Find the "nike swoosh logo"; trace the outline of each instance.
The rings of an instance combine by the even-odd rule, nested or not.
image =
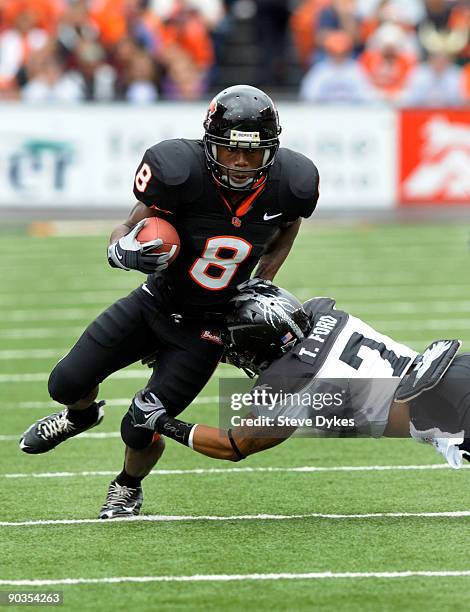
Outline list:
[[[122,257],[117,249],[115,250],[117,251],[115,251],[118,258],[118,259],[122,261],[123,257]]]
[[[284,213],[281,213],[283,212],[272,215],[267,214],[269,213],[265,213],[263,218],[266,222],[267,221],[271,219],[275,218],[282,215]]]
[[[141,287],[142,289],[143,290],[149,294],[154,297],[153,293],[150,291],[146,283],[143,283]]]

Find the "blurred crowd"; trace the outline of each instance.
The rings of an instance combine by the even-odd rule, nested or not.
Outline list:
[[[381,101],[410,106],[442,106],[470,104],[470,0],[0,0],[0,99],[21,100],[30,102],[125,101],[133,103],[151,103],[159,99],[184,100],[206,99],[208,92],[224,82],[224,61],[227,46],[241,22],[252,22],[252,40],[246,40],[246,53],[238,46],[240,65],[246,60],[246,54],[255,54],[258,67],[255,85],[277,90],[287,83],[294,56],[299,77],[291,90],[292,95],[308,101],[357,103]]]
[[[470,0],[305,0],[293,18],[292,24],[301,59],[307,71],[301,83],[300,96],[306,100],[321,102],[334,101],[359,102],[384,101],[406,106],[462,106],[470,103]],[[311,27],[312,19],[315,24],[313,37]]]
[[[204,94],[208,86],[211,68],[215,62],[216,29],[224,18],[224,4],[219,0],[0,0],[0,96],[4,98],[32,101],[79,101],[84,100],[103,101],[120,100],[138,103],[150,103],[161,97],[172,99],[198,99]]]

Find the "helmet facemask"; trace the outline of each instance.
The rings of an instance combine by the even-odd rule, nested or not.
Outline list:
[[[247,375],[251,378],[257,376],[271,364],[274,359],[282,356],[282,354],[291,348],[287,346],[285,351],[278,350],[274,343],[266,343],[264,351],[256,352],[252,350],[251,346],[243,346],[246,344],[251,345],[250,339],[237,339],[237,330],[232,327],[222,331],[221,335],[224,346],[224,354],[227,360],[234,366],[244,370]],[[256,329],[254,333],[256,336]]]
[[[213,177],[214,181],[220,186],[228,188],[234,191],[250,191],[258,188],[266,182],[269,169],[273,164],[279,145],[279,139],[257,140],[255,135],[252,140],[244,140],[226,138],[212,135],[206,133],[204,137],[204,147],[207,161]],[[247,168],[246,170],[230,167],[221,163],[218,159],[217,146],[222,146],[232,149],[263,150],[263,156],[261,166],[254,168]],[[240,184],[234,181],[231,177],[235,173],[246,173],[249,177],[244,184]],[[233,129],[234,135],[242,134],[242,132],[238,132]],[[250,134],[260,134],[256,132]]]
[[[279,147],[279,135],[281,131],[277,111],[271,99],[262,90],[246,85],[237,85],[220,92],[211,102],[203,125],[205,132],[203,141],[207,165],[216,184],[234,191],[250,191],[256,189],[264,184]],[[263,151],[261,164],[253,168],[241,169],[227,166],[220,161],[217,147],[223,147],[234,149],[259,150]],[[237,174],[246,174],[249,178],[244,182],[234,181],[232,177]]]

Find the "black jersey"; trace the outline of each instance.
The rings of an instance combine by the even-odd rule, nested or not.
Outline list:
[[[245,199],[233,207],[227,198],[227,190],[216,186],[207,167],[202,141],[181,139],[162,142],[147,150],[136,172],[134,194],[143,203],[160,211],[177,230],[181,241],[181,248],[178,258],[163,272],[163,278],[169,287],[178,311],[197,310],[219,310],[234,294],[236,285],[248,279],[269,242],[274,239],[280,227],[301,217],[309,217],[315,208],[318,197],[318,172],[314,164],[306,157],[288,149],[280,148],[265,184],[250,192]],[[158,281],[154,276],[147,279],[150,286]]]

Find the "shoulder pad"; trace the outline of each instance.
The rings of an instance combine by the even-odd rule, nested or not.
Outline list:
[[[303,303],[303,307],[309,317],[312,318],[320,313],[328,312],[334,309],[336,302],[333,298],[325,297],[315,297]]]
[[[301,362],[297,359],[293,352],[289,352],[272,362],[268,368],[260,375],[256,382],[256,387],[269,389],[272,391],[281,391],[289,393],[298,391],[305,386],[305,379],[310,380],[311,376],[311,368],[309,364]]]
[[[197,140],[173,139],[160,142],[147,150],[146,157],[151,168],[153,177],[168,188],[180,188],[182,199],[186,201],[190,194],[193,199],[201,194],[203,185],[202,175],[204,168],[204,156],[203,151]]]
[[[287,216],[291,218],[297,218],[300,216],[307,218],[312,214],[316,206],[319,195],[319,174],[317,169],[311,160],[304,155],[285,148],[281,148],[278,153],[280,164],[280,198],[281,204],[285,202]]]
[[[422,393],[431,389],[437,385],[440,381],[455,358],[462,343],[458,340],[440,340],[432,342],[422,354],[417,356],[412,367],[402,380],[395,395],[394,401],[400,403],[409,401],[417,397]]]

